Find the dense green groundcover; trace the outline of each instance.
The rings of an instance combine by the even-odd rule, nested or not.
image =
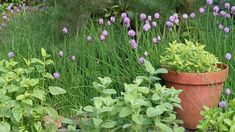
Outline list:
[[[235,71],[234,67],[235,61],[233,57],[235,49],[234,20],[233,16],[228,20],[221,16],[213,17],[212,8],[208,7],[205,13],[200,14],[195,10],[196,15],[195,19],[189,18],[185,21],[179,13],[180,23],[181,26],[174,25],[171,32],[165,25],[165,23],[160,23],[154,18],[154,14],[149,14],[157,23],[157,27],[145,32],[143,29],[144,22],[139,20],[139,14],[134,15],[136,19],[132,22],[135,23],[137,37],[138,48],[135,50],[128,44],[132,37],[128,37],[128,29],[122,24],[120,16],[116,16],[116,22],[111,24],[110,26],[106,24],[108,20],[105,20],[105,25],[99,25],[96,19],[88,22],[90,23],[74,33],[69,31],[73,30],[68,27],[68,34],[64,34],[61,29],[68,24],[60,25],[56,24],[61,23],[60,13],[57,9],[52,8],[34,13],[24,12],[20,15],[11,16],[7,25],[0,34],[1,45],[0,46],[0,59],[6,59],[8,52],[13,51],[15,54],[14,58],[18,61],[23,61],[22,57],[30,58],[35,57],[40,58],[40,50],[42,46],[52,55],[55,65],[48,69],[51,73],[60,72],[60,77],[55,81],[48,81],[47,84],[60,86],[66,89],[67,94],[57,97],[50,97],[48,100],[52,106],[64,114],[69,115],[73,113],[72,108],[77,109],[82,105],[86,105],[91,103],[90,99],[98,94],[97,91],[92,90],[92,82],[96,81],[99,76],[103,77],[108,76],[113,79],[113,87],[117,90],[118,96],[123,89],[123,82],[129,83],[138,75],[145,75],[146,73],[143,67],[139,62],[139,58],[143,57],[146,50],[148,54],[147,58],[152,63],[155,68],[160,67],[160,56],[169,43],[175,40],[182,41],[186,39],[199,42],[206,45],[206,50],[218,57],[219,61],[228,64],[230,68],[229,77],[224,87],[230,87],[232,92],[229,98],[234,98],[234,89]],[[100,35],[103,30],[107,30],[108,34],[106,40],[100,42]],[[230,32],[226,33],[222,30],[218,30],[218,23],[230,28]],[[162,38],[158,44],[153,44],[152,39],[159,35]],[[227,52],[232,54],[232,60],[226,60],[225,57]],[[58,55],[58,51],[64,51],[64,57]],[[91,43],[86,40],[88,36],[92,37]],[[75,62],[70,59],[73,55],[76,57]]]

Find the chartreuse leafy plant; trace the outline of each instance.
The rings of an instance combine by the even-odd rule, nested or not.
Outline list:
[[[169,46],[161,57],[161,58],[160,62],[163,67],[168,69],[169,70],[174,70],[178,72],[194,72],[198,73],[209,72],[214,72],[220,70],[217,67],[218,60],[217,59],[214,55],[204,50],[205,46],[197,42],[196,43],[189,41],[185,40],[185,43],[179,43],[176,41],[175,41],[169,45]]]
[[[115,89],[110,88],[112,81],[110,77],[98,78],[101,83],[95,82],[93,84],[94,88],[100,93],[100,96],[93,98],[93,106],[87,106],[83,107],[77,112],[81,119],[80,122],[80,126],[82,131],[100,131],[104,132],[117,131],[117,132],[124,131],[133,131],[137,132],[150,131],[183,132],[184,128],[178,126],[182,121],[176,119],[176,115],[172,108],[176,107],[181,108],[180,104],[180,100],[177,96],[182,92],[173,88],[167,88],[157,83],[154,84],[155,80],[159,80],[159,78],[153,76],[154,75],[167,72],[167,69],[161,69],[155,70],[149,62],[145,59],[145,65],[146,69],[150,74],[150,76],[138,76],[133,82],[133,84],[124,83],[125,91],[121,93],[121,97],[113,97],[116,93]]]
[[[206,107],[204,109],[206,110],[200,113],[204,116],[204,119],[200,121],[200,123],[197,127],[199,132],[211,131],[222,132],[234,132],[235,130],[235,99],[234,99],[230,101],[227,108],[224,109],[220,108],[212,108],[210,109]]]
[[[50,58],[50,54],[49,56],[44,49],[41,49],[42,60],[36,58],[28,59],[23,58],[24,62],[20,63],[13,60],[14,59],[0,61],[0,132],[35,132],[52,131],[57,131],[57,128],[60,124],[54,122],[62,118],[58,114],[54,109],[47,105],[46,101],[46,97],[49,93],[53,95],[65,94],[66,92],[65,90],[59,87],[53,86],[49,86],[49,87],[45,85],[45,80],[50,79],[54,79],[52,75],[46,71],[47,67],[53,64],[53,62]]]

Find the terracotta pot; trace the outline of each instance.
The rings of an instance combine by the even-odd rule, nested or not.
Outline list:
[[[219,106],[218,105],[219,100],[223,87],[223,82],[227,79],[228,73],[228,66],[224,64],[218,64],[218,67],[223,69],[217,72],[205,73],[178,73],[174,71],[168,71],[168,73],[167,74],[163,74],[162,77],[168,87],[173,87],[176,89],[180,89],[184,91],[179,95],[179,96],[181,100],[181,105],[183,109],[183,110],[177,108],[174,110],[178,113],[177,114],[178,119],[180,119],[184,121],[184,122],[183,126],[188,129],[196,129],[197,123],[198,125],[199,120],[203,119],[204,118],[200,115],[200,111],[204,111],[203,106],[206,106],[210,108]]]

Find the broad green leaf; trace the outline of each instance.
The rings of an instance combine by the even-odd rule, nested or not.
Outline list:
[[[58,116],[59,116],[57,111],[54,109],[50,107],[44,107],[44,109],[48,115],[54,118],[58,118]]]
[[[142,115],[133,114],[132,116],[132,120],[139,125],[142,125],[144,120]]]
[[[41,122],[36,122],[32,125],[34,125],[34,127],[37,131],[41,131],[42,127],[42,126]]]
[[[93,98],[94,102],[94,106],[97,108],[100,108],[102,105],[102,97],[95,97]]]
[[[23,94],[19,95],[16,97],[16,100],[23,100],[25,97],[25,95]]]
[[[143,81],[144,80],[140,78],[136,78],[135,81],[133,81],[138,87]]]
[[[149,107],[148,109],[147,107],[146,114],[148,117],[152,117],[160,115],[163,113],[160,109],[152,108],[154,107]]]
[[[94,118],[92,118],[93,122],[95,126],[99,126],[103,121],[102,119]]]
[[[30,99],[25,99],[27,100],[23,100],[21,101],[28,105],[33,106],[33,101]]]
[[[31,61],[31,63],[35,64],[39,63],[38,64],[44,65],[44,62],[39,59],[35,58],[33,58],[29,61]]]
[[[101,127],[106,128],[112,128],[116,126],[114,125],[118,124],[114,121],[106,121],[102,123],[101,126]]]
[[[125,91],[128,93],[132,92],[138,88],[139,87],[133,84],[128,84],[124,83]]]
[[[13,108],[12,110],[13,116],[17,122],[21,122],[20,121],[23,115],[23,111],[24,112],[22,108],[20,107],[18,108]]]
[[[47,57],[47,54],[45,49],[43,48],[41,48],[41,53],[42,57],[45,57],[43,58]]]
[[[173,110],[173,105],[167,102],[162,104],[161,105],[170,110]]]
[[[0,132],[11,132],[11,126],[6,122],[2,123],[0,123]]]
[[[156,93],[154,93],[152,97],[153,102],[154,101],[157,101],[161,99],[161,97]]]
[[[116,94],[116,90],[112,89],[104,89],[103,92],[104,94],[113,95],[111,94]]]
[[[54,77],[49,73],[45,73],[47,74],[43,75],[43,77],[50,79],[54,79]]]
[[[151,63],[147,60],[146,59],[144,65],[145,67],[147,72],[149,72],[152,76],[154,74],[155,70]]]
[[[138,91],[144,93],[144,94],[148,94],[149,92],[149,88],[147,87],[138,87]]]
[[[45,64],[48,65],[54,64],[55,63],[51,60],[46,60]]]
[[[66,90],[63,89],[59,87],[53,86],[49,86],[49,92],[53,95],[58,95],[67,93]]]
[[[168,73],[168,70],[164,68],[159,68],[161,69],[157,69],[154,73],[155,74],[161,74]]]
[[[173,132],[171,128],[165,124],[164,124],[160,122],[155,122],[155,126],[159,128],[162,132]]]
[[[224,121],[227,125],[231,126],[232,125],[232,121],[229,119],[224,119]]]
[[[33,93],[31,93],[31,97],[32,96],[36,98],[42,100],[40,101],[45,101],[46,97],[45,95],[46,95],[45,91],[38,88],[37,88],[33,90]]]
[[[120,112],[119,115],[119,116],[123,118],[129,116],[133,111],[133,109],[132,108],[127,106],[128,107],[123,107]]]
[[[122,128],[126,129],[127,128],[133,125],[131,124],[127,123],[123,125]]]
[[[103,77],[105,78],[98,77],[98,79],[99,79],[103,86],[108,87],[112,82],[111,78],[109,77]]]
[[[83,109],[87,112],[93,112],[94,111],[92,106],[85,106]]]

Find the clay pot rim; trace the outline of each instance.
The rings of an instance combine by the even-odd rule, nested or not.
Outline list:
[[[178,72],[174,70],[168,70],[167,68],[168,72],[169,73],[182,74],[189,75],[190,73],[190,75],[194,74],[199,75],[212,74],[216,74],[222,72],[226,72],[228,69],[228,65],[223,63],[217,63],[217,67],[219,68],[223,68],[224,69],[214,72],[205,72],[201,73],[191,72]],[[162,68],[164,68],[163,66]]]

